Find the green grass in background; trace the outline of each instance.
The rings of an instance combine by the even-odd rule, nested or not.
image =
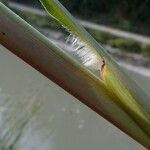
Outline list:
[[[150,44],[145,44],[141,45],[142,52],[147,56],[150,56]]]
[[[139,43],[135,41],[130,39],[116,38],[115,39],[111,39],[107,41],[107,44],[113,47],[116,47],[121,49],[125,51],[139,53],[141,53],[140,43]]]

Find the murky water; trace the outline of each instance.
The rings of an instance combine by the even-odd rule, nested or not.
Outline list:
[[[72,96],[66,92],[61,88],[52,82],[9,52],[4,48],[0,46],[0,114],[0,149],[5,150],[67,150],[144,150],[145,148],[123,133],[118,129],[109,123],[90,109],[81,103]],[[144,88],[149,88],[150,82],[150,78],[141,78],[141,76],[136,75],[133,73],[134,78],[137,78],[140,85],[142,82]]]

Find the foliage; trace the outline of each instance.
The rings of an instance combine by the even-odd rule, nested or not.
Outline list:
[[[150,35],[149,23],[150,13],[150,1],[148,0],[136,0],[130,1],[132,0],[121,0],[123,1],[117,0],[60,0],[66,7],[68,9],[79,17],[82,18],[100,23],[106,24],[119,28],[130,31],[137,32],[145,34]],[[14,1],[30,4],[34,4],[34,6],[40,6],[37,0],[16,0]]]
[[[102,43],[107,44],[107,42],[109,39],[113,39],[114,37],[114,36],[108,33],[107,33],[100,31],[88,28],[87,31],[98,41]]]
[[[111,46],[119,48],[126,51],[140,53],[141,51],[140,44],[137,42],[130,39],[116,38],[114,39],[112,39],[107,42],[109,46],[110,44]]]
[[[6,5],[7,5],[8,1],[9,0],[0,0],[0,2],[1,2]]]
[[[131,0],[121,0],[123,1],[117,0],[72,0],[71,2],[68,0],[60,0],[70,11],[76,14],[81,17],[82,16],[86,19],[91,20],[102,23],[106,24],[123,29],[130,31],[138,32],[146,34],[150,34],[149,26],[150,10],[150,1],[146,0],[143,1],[139,0],[129,1]],[[81,3],[80,4],[80,5],[77,4]],[[143,28],[140,27],[142,26]]]
[[[143,44],[141,47],[142,51],[145,55],[150,56],[150,44]]]

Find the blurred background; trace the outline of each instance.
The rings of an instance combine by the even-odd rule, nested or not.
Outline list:
[[[74,150],[78,149],[87,150],[96,150],[100,149],[107,150],[142,150],[146,149],[126,135],[78,101],[73,97],[62,89],[47,79],[32,68],[23,62],[18,58],[6,50],[4,47],[0,46],[0,119],[2,118],[0,125],[0,148],[4,149],[27,150],[50,150],[48,149],[57,150]],[[122,67],[131,77],[142,88],[150,95],[150,26],[150,0],[64,0],[59,0],[80,22],[93,37],[104,46],[107,50]],[[67,35],[61,25],[53,19],[49,17],[42,7],[38,0],[0,0],[12,10],[46,36],[57,44],[62,47],[66,44],[64,40]],[[16,118],[8,121],[5,117],[12,118]],[[12,133],[5,136],[1,136],[8,132]],[[25,112],[21,111],[26,107]],[[1,109],[5,106],[6,110]],[[23,117],[19,117],[21,113]],[[4,128],[6,132],[4,134]]]
[[[150,20],[150,1],[148,0],[131,0],[133,1],[127,0],[77,0],[60,0],[68,10],[76,16],[80,18],[94,22],[103,24],[122,29],[133,32],[142,33],[140,34],[150,35],[150,30],[149,26]],[[17,2],[25,4],[32,5],[39,7],[41,6],[38,2],[37,0],[13,0]]]
[[[134,1],[126,0],[121,0],[123,1],[117,0],[60,0],[64,5],[76,18],[80,20],[80,21],[90,34],[98,41],[107,47],[107,50],[118,60],[122,60],[135,66],[150,68],[150,37],[149,39],[150,31],[149,27],[150,23],[150,0],[132,0]],[[60,25],[60,24],[55,21],[44,13],[40,3],[36,0],[13,0],[11,1],[7,0],[3,0],[12,9],[17,13],[24,19],[46,35],[49,36],[48,33],[52,30],[57,32],[50,35],[57,40],[63,39],[60,33],[64,31]],[[144,72],[143,70],[139,70],[139,72]]]

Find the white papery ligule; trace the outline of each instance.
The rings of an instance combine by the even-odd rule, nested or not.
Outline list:
[[[105,66],[105,62],[103,58],[94,53],[93,52],[86,43],[82,42],[82,40],[73,33],[71,31],[70,34],[66,39],[67,46],[68,45],[72,46],[71,47],[70,49],[72,50],[71,52],[72,56],[73,56],[79,60],[79,62],[85,66],[86,67],[91,68],[89,69],[99,70],[102,78],[103,76],[103,67]]]

